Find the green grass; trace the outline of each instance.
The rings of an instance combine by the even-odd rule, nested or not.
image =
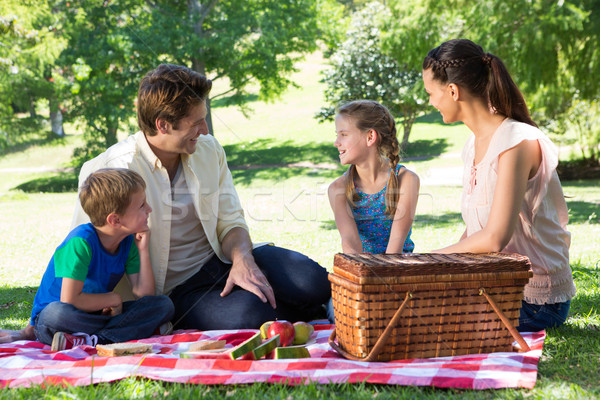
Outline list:
[[[310,256],[329,269],[335,253],[340,250],[340,241],[326,197],[327,185],[344,170],[338,164],[333,142],[334,128],[331,122],[320,124],[312,118],[322,103],[322,88],[316,73],[324,67],[318,56],[311,56],[293,78],[303,89],[291,89],[277,102],[265,104],[250,95],[248,105],[254,108],[247,118],[223,100],[215,102],[213,111],[216,135],[226,148],[234,179],[254,241],[275,241],[278,245],[295,249]],[[0,398],[30,398],[34,397],[95,399],[100,398],[235,398],[262,399],[266,398],[315,399],[465,399],[562,399],[599,398],[600,362],[600,253],[598,242],[600,235],[600,180],[563,183],[571,218],[569,229],[572,233],[571,262],[578,290],[567,323],[562,327],[549,331],[539,367],[538,383],[533,390],[470,391],[360,384],[352,385],[313,385],[293,387],[265,384],[237,386],[212,386],[172,384],[141,379],[128,379],[113,383],[75,388],[0,389]],[[16,329],[27,323],[36,287],[55,248],[68,232],[76,196],[70,183],[75,177],[46,170],[64,168],[73,147],[80,144],[81,137],[73,134],[63,141],[33,142],[0,155],[0,329]],[[422,185],[413,235],[417,251],[425,252],[457,241],[464,229],[460,214],[460,186]],[[444,126],[436,114],[418,119],[411,137],[414,143],[408,148],[406,165],[423,175],[461,166],[459,154],[469,131],[462,125]],[[300,162],[310,162],[310,167],[269,167],[241,169],[245,166],[294,164]]]

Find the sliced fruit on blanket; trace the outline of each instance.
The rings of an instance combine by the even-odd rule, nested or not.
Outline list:
[[[188,351],[192,352],[195,351],[205,350],[220,349],[224,349],[226,342],[225,340],[199,340],[201,341],[194,342],[190,344]]]
[[[231,350],[230,355],[231,359],[235,360],[244,356],[251,352],[257,347],[261,345],[262,341],[260,331],[250,338]]]
[[[276,335],[271,338],[267,340],[253,350],[252,351],[255,360],[260,359],[270,353],[276,348],[280,345],[280,335]]]
[[[303,358],[310,358],[310,354],[306,347],[277,347],[274,351],[274,358],[277,359]]]
[[[232,349],[214,349],[212,350],[204,350],[198,351],[184,352],[180,353],[180,358],[191,359],[231,359],[230,353]]]

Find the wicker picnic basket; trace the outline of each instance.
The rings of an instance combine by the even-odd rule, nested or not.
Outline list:
[[[334,259],[333,273],[329,274],[336,322],[336,327],[329,339],[330,345],[347,359],[368,361],[386,361],[398,359],[423,358],[504,351],[513,351],[512,344],[516,339],[522,351],[530,350],[516,329],[524,286],[532,275],[529,258],[515,254],[494,253],[480,254],[462,253],[458,254],[399,254],[395,255],[337,254]]]

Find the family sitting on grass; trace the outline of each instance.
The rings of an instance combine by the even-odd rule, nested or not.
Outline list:
[[[163,64],[142,78],[137,101],[139,131],[83,165],[80,176],[79,204],[73,218],[73,230],[54,253],[34,301],[31,323],[21,331],[0,331],[0,342],[24,339],[39,340],[57,350],[83,343],[103,343],[138,339],[177,328],[191,328],[199,330],[257,328],[265,321],[280,319],[295,321],[322,318],[331,295],[326,269],[300,253],[270,245],[253,245],[222,146],[208,133],[206,100],[212,85],[209,79],[185,67]],[[466,230],[457,243],[434,252],[446,253],[503,251],[525,255],[532,261],[533,277],[525,287],[518,330],[537,331],[564,323],[575,291],[569,260],[570,233],[566,230],[568,212],[556,170],[558,155],[555,147],[530,118],[524,99],[501,60],[467,39],[449,40],[429,52],[423,61],[423,81],[431,103],[442,115],[445,123],[461,121],[473,132],[463,151],[464,168],[462,210]],[[350,168],[330,185],[328,194],[345,253],[412,253],[411,227],[415,216],[420,178],[399,163],[399,149],[394,118],[385,107],[375,101],[359,100],[340,106],[335,122],[340,162]],[[327,312],[331,321],[333,317],[330,306]]]

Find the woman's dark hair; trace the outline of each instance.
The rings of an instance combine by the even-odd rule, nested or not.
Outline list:
[[[468,39],[454,39],[445,42],[428,52],[423,62],[423,70],[431,69],[435,80],[445,83],[452,83],[467,89],[471,94],[484,100],[498,114],[537,127],[531,118],[523,96],[513,80],[503,62],[497,57],[492,54],[483,52],[483,48]]]

